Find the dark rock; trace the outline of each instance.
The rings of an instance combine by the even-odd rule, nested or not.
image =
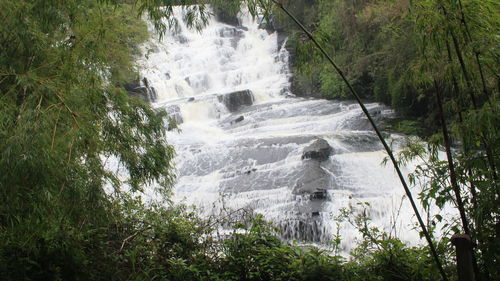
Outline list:
[[[323,189],[329,186],[329,176],[321,166],[319,161],[308,161],[303,163],[303,165],[298,172],[296,176],[297,180],[292,192],[293,194],[302,195],[306,194],[308,195],[319,189]]]
[[[158,97],[156,89],[154,87],[150,87],[151,92],[150,94],[151,96],[149,97],[153,100],[151,101],[156,101]]]
[[[262,18],[258,28],[263,29],[264,29],[270,34],[277,31],[280,32],[284,30],[284,26],[274,15],[270,15],[266,20],[266,18]]]
[[[240,116],[229,123],[232,125],[235,124],[244,120],[244,116]]]
[[[258,26],[259,29],[263,29],[267,31],[269,33],[267,34],[272,34],[274,31],[271,24],[270,25],[267,21],[263,20],[262,20],[260,24]]]
[[[252,105],[254,101],[254,97],[251,91],[249,90],[244,90],[242,91],[238,91],[225,94],[221,95],[218,96],[218,100],[224,104],[230,112],[234,112],[237,111],[244,106],[248,106]]]
[[[302,159],[312,159],[320,161],[324,161],[327,160],[332,152],[332,148],[331,147],[326,140],[322,139],[318,139],[308,146],[303,150]]]
[[[219,29],[219,36],[223,37],[224,38],[242,38],[243,36],[243,31],[234,27],[223,27]]]
[[[309,97],[320,98],[322,97],[322,93],[320,90],[320,84],[318,83],[312,83],[309,81],[302,82],[302,81],[299,77],[294,75],[290,78],[291,88],[291,92],[300,97]],[[291,61],[290,64],[292,68],[295,63],[294,61],[294,57],[291,53],[290,57]]]
[[[196,101],[195,100],[195,98],[194,97],[190,97],[188,100],[188,102]]]
[[[148,88],[150,87],[148,79],[147,79],[145,76],[142,80],[145,87]]]
[[[250,169],[244,172],[244,174],[248,175],[252,173],[252,172],[256,172],[258,170],[255,168],[251,168],[253,169]]]
[[[263,29],[264,29],[270,34],[277,32],[277,38],[278,50],[281,50],[288,36],[284,29],[284,25],[273,15],[270,15],[268,19],[263,18],[260,23],[258,27],[258,28]]]
[[[156,90],[154,88],[150,87],[147,78],[143,78],[142,83],[142,85],[140,80],[134,80],[128,83],[125,83],[124,87],[127,92],[129,96],[136,97],[142,99],[147,102],[153,102],[156,100],[157,96]]]
[[[311,215],[312,217],[316,217],[320,215],[320,212],[312,212]]]
[[[230,25],[235,26],[241,26],[241,24],[236,14],[235,13],[231,13],[226,10],[225,10],[222,8],[214,8],[215,19],[220,22]]]
[[[139,80],[134,80],[132,81],[127,83],[126,82],[124,86],[125,90],[129,91],[133,91],[138,88],[141,87],[140,82]]]
[[[327,193],[326,189],[320,188],[319,188],[311,194],[310,197],[311,200],[323,200],[327,198]]]

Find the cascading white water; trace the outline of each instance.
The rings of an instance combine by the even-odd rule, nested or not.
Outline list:
[[[247,15],[241,15],[241,26],[235,27],[212,20],[201,33],[188,29],[182,23],[180,32],[167,34],[160,43],[156,38],[145,46],[146,58],[140,61],[143,75],[156,90],[158,97],[154,106],[167,108],[180,123],[181,132],[172,131],[168,133],[168,141],[175,146],[178,177],[174,190],[174,201],[195,205],[203,216],[219,213],[220,208],[247,208],[261,214],[282,228],[285,238],[326,243],[339,230],[342,240],[342,246],[346,251],[353,246],[358,235],[356,229],[346,221],[338,223],[333,219],[345,208],[353,205],[358,212],[364,207],[374,225],[405,240],[419,240],[417,231],[410,230],[413,224],[412,212],[403,196],[403,191],[392,167],[380,165],[384,155],[382,148],[358,106],[352,103],[295,98],[289,92],[288,52],[278,44],[277,35],[258,28],[258,24]],[[325,139],[332,148],[332,155],[325,161],[302,159],[304,148],[314,143],[319,139]],[[373,103],[366,105],[376,118],[382,118],[391,112],[380,105]],[[365,201],[370,205],[359,205]]]

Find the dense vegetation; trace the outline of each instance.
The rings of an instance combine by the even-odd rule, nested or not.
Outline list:
[[[439,4],[457,6],[450,1],[418,1],[412,4],[408,0],[384,1],[364,0],[356,1],[334,0],[303,0],[290,3],[290,7],[315,34],[337,63],[341,66],[358,93],[366,99],[382,102],[393,107],[406,121],[400,129],[408,129],[421,135],[430,136],[437,128],[436,102],[432,92],[434,88],[421,84],[429,79],[423,72],[433,48],[439,46],[440,54],[434,53],[442,66],[453,65],[454,71],[461,75],[458,62],[453,53],[452,39],[446,30],[446,25],[453,26],[464,51],[470,61],[466,63],[480,93],[477,99],[483,102],[487,97],[481,89],[489,93],[497,91],[498,40],[495,36],[498,32],[498,3],[494,1],[463,1],[468,31],[461,23],[463,17],[459,9],[451,7],[448,18],[454,22],[443,23],[440,14]],[[347,88],[321,55],[307,39],[292,23],[285,20],[287,32],[294,33],[289,43],[296,56],[294,71],[296,75],[294,85],[297,94],[339,99],[351,98]],[[453,62],[449,62],[445,43],[432,40],[448,40]],[[479,58],[482,69],[482,78],[478,73],[475,53],[480,54]],[[420,130],[415,132],[415,126],[403,126],[412,122]],[[442,71],[450,71],[444,67]]]
[[[168,192],[173,180],[172,159],[174,151],[165,140],[166,113],[126,94],[122,85],[138,77],[133,62],[140,43],[147,39],[145,24],[136,16],[147,13],[160,32],[176,24],[172,20],[162,25],[161,18],[171,19],[172,9],[160,9],[160,5],[180,3],[187,4],[202,1],[0,0],[0,145],[0,280],[437,280],[438,272],[426,248],[411,248],[379,231],[363,216],[350,217],[365,239],[353,253],[350,260],[315,249],[288,245],[278,238],[278,232],[257,216],[251,215],[232,225],[233,233],[211,236],[220,224],[228,225],[227,216],[204,221],[180,207],[169,207]],[[414,183],[428,178],[421,193],[423,205],[453,203],[462,207],[470,234],[477,243],[476,254],[482,277],[498,279],[498,190],[496,168],[498,164],[498,75],[498,5],[493,1],[466,0],[458,7],[454,1],[421,1],[411,5],[405,1],[293,1],[302,18],[332,51],[364,97],[389,102],[402,111],[423,118],[442,118],[443,134],[432,138],[430,152],[419,142],[412,140],[401,155],[401,161],[416,157],[427,160],[414,175]],[[313,89],[333,97],[346,96],[345,88],[298,32],[290,43],[298,43],[296,61],[299,86],[312,85]],[[437,244],[449,277],[454,275],[452,249],[445,237]],[[189,8],[186,18],[194,28],[202,28],[208,12],[201,6]],[[164,199],[145,205],[139,195],[145,185],[155,186]],[[128,173],[119,176],[107,167],[108,159],[117,159]],[[451,162],[444,162],[435,156],[435,149],[443,145]],[[447,225],[453,232],[462,232],[464,220]],[[250,6],[272,7],[270,1],[247,1]],[[217,0],[214,5],[234,4],[238,2]],[[452,193],[458,189],[462,202]],[[450,150],[453,143],[458,149]]]

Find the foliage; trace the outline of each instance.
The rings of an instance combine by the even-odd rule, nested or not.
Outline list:
[[[471,229],[471,234],[478,244],[476,251],[484,279],[498,275],[495,268],[498,262],[495,257],[497,251],[498,235],[496,227],[498,215],[498,188],[493,178],[488,178],[488,167],[483,156],[480,155],[485,152],[476,151],[472,157],[456,150],[453,155],[455,159],[454,163],[458,176],[458,182],[461,192],[464,196],[463,202]],[[403,163],[417,159],[419,163],[414,172],[409,175],[411,182],[420,188],[419,195],[422,204],[426,209],[433,205],[443,209],[450,206],[457,206],[456,198],[453,193],[449,167],[440,152],[444,148],[440,145],[441,139],[438,135],[433,142],[425,143],[417,138],[408,139],[403,149],[398,156]],[[463,226],[458,218],[447,218],[437,214],[430,218],[430,225],[441,225],[441,232],[446,233],[450,236],[455,233],[463,233]]]
[[[129,98],[120,85],[135,78],[133,59],[137,44],[146,39],[145,24],[135,18],[135,13],[129,5],[111,6],[98,1],[2,1],[0,36],[0,172],[0,234],[2,241],[0,245],[0,275],[11,280],[33,279],[37,280],[82,279],[97,279],[101,261],[112,258],[101,245],[107,240],[100,240],[116,219],[112,216],[114,205],[105,191],[106,186],[113,187],[118,191],[121,186],[128,185],[132,191],[141,190],[144,185],[155,182],[165,191],[173,180],[171,161],[174,149],[166,143],[164,135],[165,112],[154,110],[148,105],[138,100]],[[117,158],[129,174],[123,179],[109,170],[106,163],[108,158]]]
[[[367,211],[370,207],[369,203],[358,202],[355,207],[351,205],[342,211],[338,219],[342,220],[346,220],[354,226],[361,234],[362,238],[357,247],[351,251],[352,260],[346,266],[351,267],[354,275],[353,280],[365,280],[365,276],[370,276],[374,280],[434,280],[435,276],[439,276],[439,272],[431,255],[428,246],[424,247],[409,247],[397,238],[394,227],[389,234],[372,225],[371,220],[367,215]],[[449,260],[451,249],[444,243],[436,243],[439,254]],[[453,276],[453,268],[448,266],[444,268],[448,271],[448,274]]]
[[[308,9],[313,11],[300,18],[314,31],[314,35],[329,52],[332,57],[342,68],[355,89],[361,97],[385,103],[391,105],[405,118],[426,117],[430,114],[429,107],[434,102],[423,95],[412,86],[408,72],[412,61],[417,56],[416,39],[413,35],[413,25],[409,10],[409,2],[404,0],[396,1],[347,1],[343,0],[327,1],[313,1]],[[332,99],[343,99],[351,97],[348,90],[338,76],[333,72],[322,56],[307,39],[295,32],[290,49],[296,49],[296,61],[294,65],[294,89],[299,95],[303,94]]]
[[[304,249],[294,246],[284,245],[277,235],[276,231],[259,216],[251,220],[249,225],[240,224],[235,227],[230,237],[223,242],[222,247],[225,258],[221,261],[223,276],[222,280],[319,280],[334,280],[345,278],[346,276],[338,257],[331,257],[316,248]]]
[[[411,135],[426,136],[427,132],[423,129],[422,120],[421,118],[413,119],[407,119],[401,118],[395,117],[397,118],[393,118],[386,120],[381,121],[384,130],[392,131],[400,133],[407,135]]]

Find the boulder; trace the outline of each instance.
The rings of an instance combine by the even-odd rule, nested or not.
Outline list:
[[[237,111],[244,106],[248,106],[252,105],[254,101],[254,97],[251,91],[249,90],[244,90],[242,91],[238,91],[220,95],[218,97],[219,102],[223,103],[231,113]]]
[[[319,161],[323,161],[327,160],[332,152],[332,148],[325,139],[318,139],[317,140],[312,143],[312,144],[303,149],[302,159],[311,159]]]
[[[319,188],[310,194],[310,200],[323,200],[327,198],[327,193],[326,189],[320,188]]]
[[[157,94],[155,89],[149,85],[147,78],[143,78],[142,81],[138,80],[134,80],[125,84],[124,87],[127,92],[129,96],[136,97],[142,99],[147,102],[154,102],[157,98]]]
[[[235,119],[230,122],[231,125],[235,124],[244,120],[244,116],[239,116],[239,117]]]
[[[329,185],[329,176],[321,166],[319,161],[308,161],[303,163],[299,170],[296,176],[297,179],[294,187],[293,188],[292,193],[296,195],[305,195],[309,196],[319,189],[326,189]]]
[[[127,83],[125,83],[124,87],[127,92],[131,92],[135,91],[142,86],[139,80],[134,80]]]
[[[237,13],[232,13],[228,11],[223,9],[224,8],[215,7],[214,10],[215,19],[220,22],[230,25],[235,26],[241,26],[241,24],[236,14]]]
[[[149,88],[150,87],[148,79],[145,77],[142,79],[143,85],[147,88]]]
[[[252,172],[256,172],[258,170],[255,168],[251,168],[253,169],[249,169],[244,172],[244,174],[248,175],[252,173]]]

